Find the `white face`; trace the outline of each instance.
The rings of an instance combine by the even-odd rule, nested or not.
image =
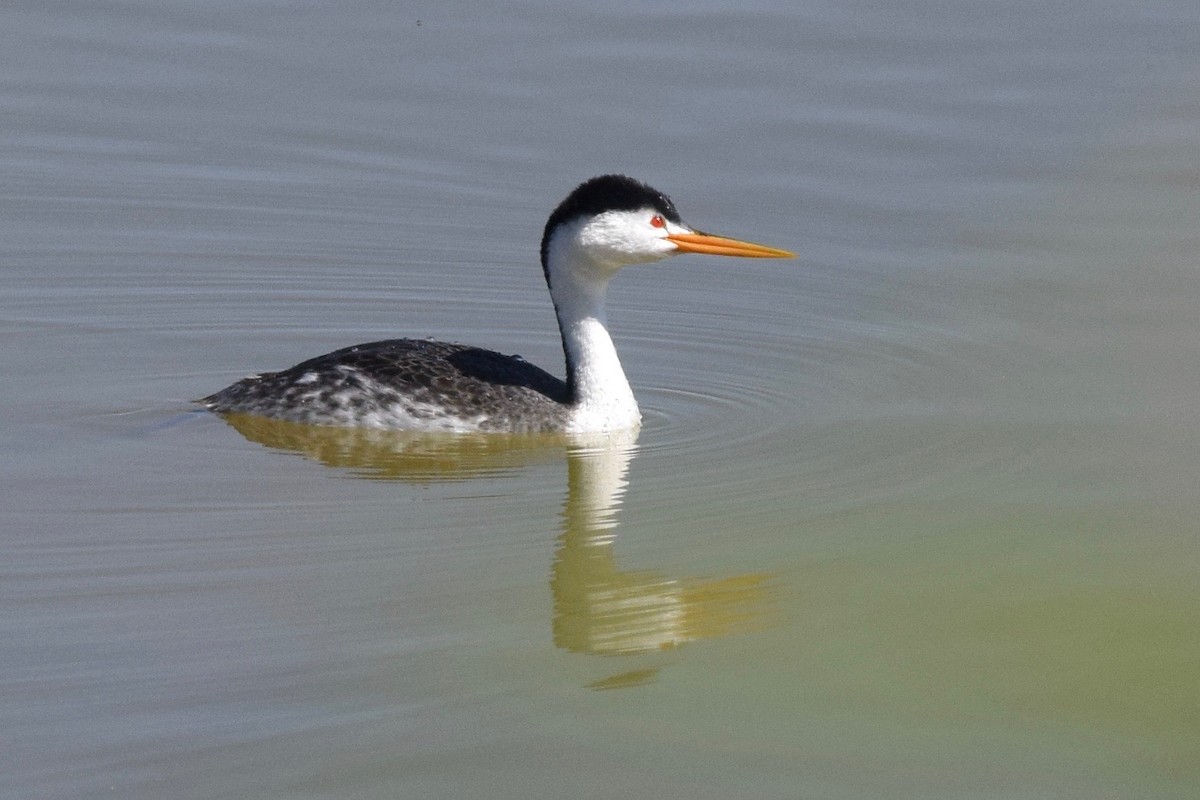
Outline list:
[[[613,211],[602,213],[582,224],[575,234],[576,244],[595,262],[604,264],[615,270],[626,265],[656,261],[676,253],[679,248],[665,238],[669,234],[692,233],[689,227],[669,221],[651,206],[634,211]]]

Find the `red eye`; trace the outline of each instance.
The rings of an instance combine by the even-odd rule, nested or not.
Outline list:
[[[664,218],[660,215],[656,215],[651,218],[650,223],[653,227],[660,228],[665,228],[665,222]]]

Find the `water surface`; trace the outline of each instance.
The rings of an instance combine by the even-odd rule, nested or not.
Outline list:
[[[519,4],[508,9],[183,2],[11,3],[0,14],[0,270],[1,469],[0,790],[15,797],[912,797],[1194,797],[1200,773],[1198,542],[1197,316],[1200,12],[1183,0],[1145,5],[729,4]],[[692,225],[799,251],[798,263],[680,258],[620,275],[611,293],[614,334],[647,419],[639,437],[612,441],[387,436],[214,418],[189,404],[241,376],[374,338],[431,335],[494,347],[558,371],[562,356],[535,255],[546,213],[580,179],[618,169],[667,190]]]

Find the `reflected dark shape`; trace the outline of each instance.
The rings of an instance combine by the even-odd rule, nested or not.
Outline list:
[[[660,668],[648,668],[629,671],[598,680],[588,684],[586,688],[601,691],[634,687],[652,683],[660,672]]]
[[[327,466],[349,470],[358,477],[419,483],[463,480],[509,473],[534,463],[548,463],[561,459],[569,439],[563,434],[430,433],[351,427],[319,426],[269,418],[257,415],[237,413],[222,415],[223,419],[247,439],[273,449],[297,453]]]
[[[762,572],[719,578],[671,578],[657,571],[621,569],[615,555],[617,513],[626,489],[628,468],[636,452],[637,432],[575,436],[560,434],[441,434],[309,425],[244,414],[229,414],[222,417],[247,439],[273,449],[292,452],[363,478],[412,482],[453,481],[507,474],[534,463],[548,463],[566,457],[568,477],[562,525],[549,582],[553,598],[552,640],[561,650],[592,655],[627,656],[672,650],[688,642],[758,629],[768,625],[772,577]],[[659,667],[628,669],[588,685],[599,690],[643,685],[656,679]]]

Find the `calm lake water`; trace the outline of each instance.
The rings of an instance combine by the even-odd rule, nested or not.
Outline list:
[[[0,732],[0,796],[18,798],[1196,798],[1200,792],[1200,324],[1200,7],[1192,0],[1139,3],[643,3],[397,4],[15,0],[0,9]],[[623,170],[670,193],[691,225],[799,251],[798,262],[735,262],[689,256],[622,274],[610,295],[614,334],[647,420],[639,436],[585,441],[365,434],[214,417],[189,404],[239,377],[373,338],[430,335],[494,347],[560,371],[561,351],[536,257],[544,216],[582,178]]]

